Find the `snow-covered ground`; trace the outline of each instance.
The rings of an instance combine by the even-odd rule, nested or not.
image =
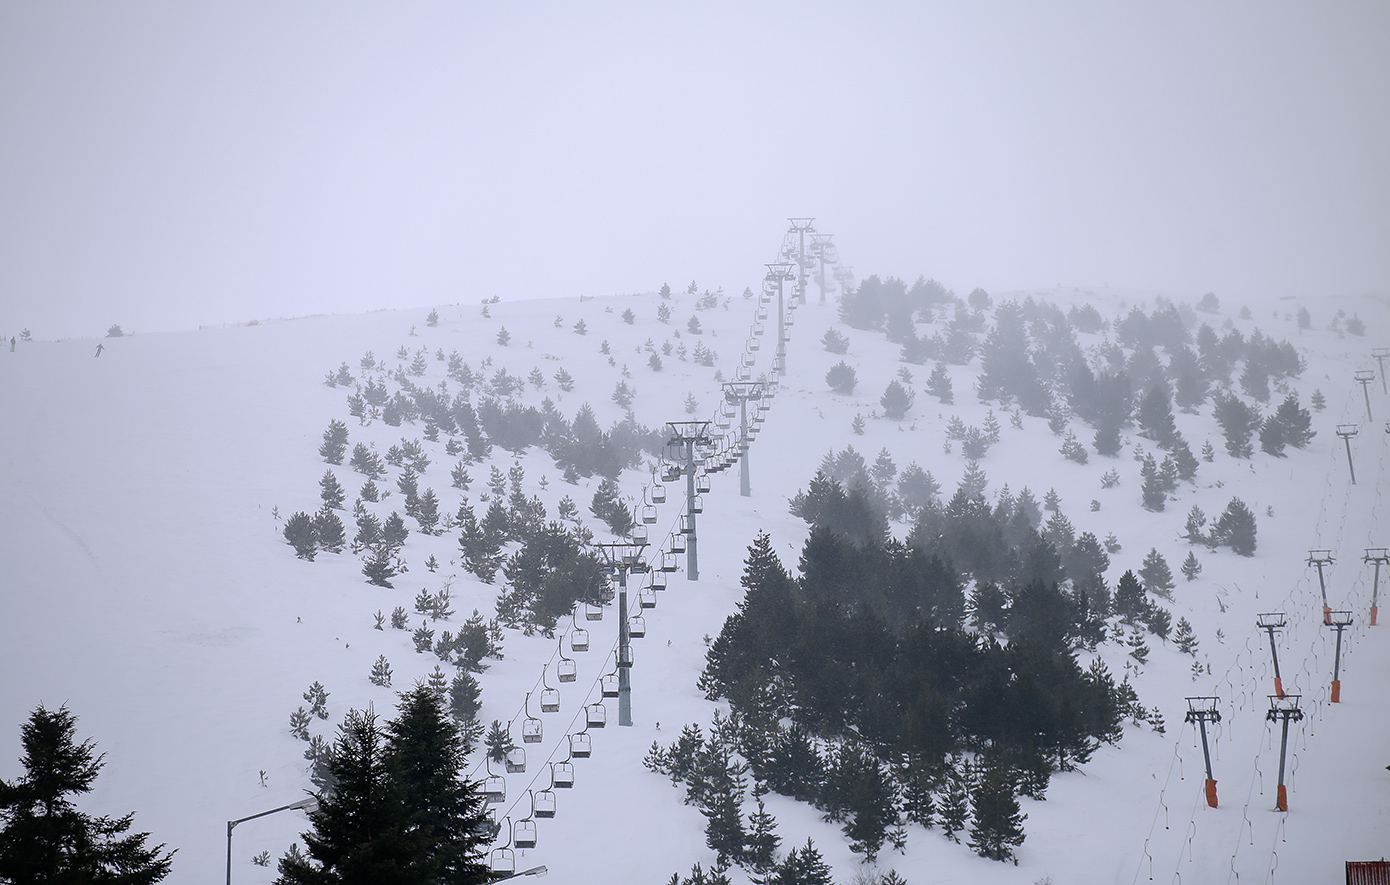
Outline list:
[[[352,440],[389,444],[422,435],[418,425],[359,427],[323,374],[370,351],[393,365],[398,347],[427,350],[431,386],[445,377],[436,349],[524,376],[538,366],[548,382],[528,402],[551,396],[567,417],[587,400],[605,428],[622,415],[610,394],[628,367],[637,419],[650,427],[684,419],[687,393],[707,418],[718,402],[717,368],[731,378],[757,303],[736,295],[697,315],[694,296],[678,293],[670,325],[657,322],[658,295],[553,301],[440,306],[440,326],[426,326],[427,309],[261,322],[254,325],[107,340],[99,358],[92,340],[24,343],[0,361],[0,779],[18,775],[19,725],[37,704],[70,706],[107,760],[86,807],[100,813],[137,812],[135,826],[177,850],[170,883],[213,882],[224,874],[227,822],[300,799],[309,785],[301,742],[289,735],[288,718],[313,680],[328,688],[331,718],[310,727],[327,738],[350,706],[392,710],[394,691],[368,683],[372,661],[387,656],[398,688],[430,673],[438,659],[415,653],[408,632],[373,629],[373,616],[450,583],[459,620],[477,608],[490,615],[497,591],[460,567],[456,535],[411,536],[403,552],[411,568],[388,590],[364,583],[357,557],[325,553],[306,563],[281,538],[284,517],[319,507],[320,437],[333,417],[347,422]],[[1259,549],[1252,559],[1198,548],[1202,575],[1175,588],[1171,614],[1191,620],[1212,675],[1192,680],[1190,657],[1151,638],[1152,655],[1132,680],[1143,703],[1164,713],[1166,734],[1130,725],[1120,745],[1104,747],[1078,772],[1056,775],[1044,801],[1021,800],[1029,820],[1017,867],[984,860],[936,832],[912,828],[905,856],[885,850],[879,869],[894,868],[910,882],[1340,882],[1342,860],[1380,858],[1390,843],[1390,627],[1366,627],[1371,588],[1363,548],[1390,544],[1383,489],[1390,397],[1371,384],[1372,422],[1352,372],[1377,367],[1370,354],[1390,327],[1388,305],[1370,298],[1309,302],[1315,328],[1300,333],[1290,316],[1299,304],[1264,305],[1235,327],[1293,341],[1309,365],[1292,386],[1306,406],[1315,387],[1328,396],[1309,449],[1242,460],[1227,457],[1209,407],[1176,420],[1195,451],[1208,439],[1218,452],[1159,514],[1143,510],[1132,438],[1119,458],[1070,463],[1044,421],[1025,416],[1020,430],[995,405],[1003,437],[982,462],[992,488],[1056,489],[1077,532],[1114,533],[1122,544],[1107,576],[1111,582],[1156,547],[1176,571],[1190,547],[1180,536],[1191,505],[1216,516],[1235,495],[1258,515]],[[931,366],[912,367],[917,404],[903,423],[879,417],[878,397],[902,365],[882,335],[843,328],[860,384],[852,396],[831,395],[822,379],[838,360],[817,343],[837,316],[813,288],[793,327],[786,378],[751,453],[753,496],[739,497],[737,470],[715,476],[699,524],[700,581],[675,573],[635,647],[633,728],[595,730],[593,758],[577,761],[575,788],[560,792],[557,817],[540,821],[538,847],[517,854],[518,869],[544,864],[563,883],[659,882],[714,858],[703,842],[704,817],[640,761],[653,741],[671,742],[684,722],[708,723],[715,707],[695,687],[706,645],[741,596],[738,581],[747,545],[761,529],[792,566],[807,530],[786,505],[828,452],[851,444],[869,460],[886,448],[900,468],[913,461],[932,471],[948,494],[965,469],[961,454],[942,451],[947,418],[978,424],[989,409],[971,393],[979,365],[952,368],[957,404],[946,408],[921,390]],[[544,759],[561,759],[616,637],[611,610],[580,663],[524,774],[510,775],[504,814],[527,816],[527,790],[548,786]],[[557,643],[507,630],[504,657],[483,674],[483,721],[514,719]],[[1307,718],[1290,732],[1290,812],[1273,811],[1279,732],[1264,720],[1273,690],[1268,648],[1255,614],[1287,611],[1280,651],[1286,691],[1301,693]],[[813,839],[845,883],[861,868],[838,833],[813,808],[770,795],[785,848]],[[275,872],[249,862],[264,849],[278,857],[306,823],[290,811],[236,829],[234,882],[269,883]],[[1321,625],[1317,574],[1304,563],[1312,547],[1332,550],[1328,601],[1355,614],[1343,651],[1342,704],[1328,704],[1333,638]],[[1183,716],[1186,695],[1218,695],[1223,722],[1212,732],[1220,808],[1202,802],[1202,752]],[[597,479],[570,486],[541,449],[522,456],[527,488],[551,510],[568,493],[586,517]],[[1153,294],[1055,289],[1007,296],[1093,304],[1110,320]],[[715,369],[664,355],[661,373],[649,368],[646,339],[715,349]],[[419,484],[439,493],[443,513],[459,506],[441,439]],[[1338,307],[1367,321],[1366,338],[1325,330]],[[1352,447],[1359,483],[1351,486],[1337,423],[1361,425]],[[675,487],[652,534],[658,542],[675,522],[683,500]],[[1124,673],[1125,646],[1108,642],[1099,649],[1114,674]],[[622,490],[639,501],[647,473],[627,471]],[[362,479],[345,465],[333,469],[352,499]],[[562,394],[551,379],[561,366],[576,378],[576,390]],[[472,501],[486,484],[487,466],[473,465]],[[1120,486],[1102,490],[1099,476],[1116,467]],[[505,471],[515,460],[498,447],[491,460]],[[855,414],[868,419],[863,436],[850,432]],[[705,328],[697,339],[685,325],[694,314]],[[422,564],[432,552],[444,565],[434,574]],[[770,365],[771,334],[755,369]]]

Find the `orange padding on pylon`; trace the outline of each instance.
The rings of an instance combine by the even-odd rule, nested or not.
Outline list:
[[[1330,624],[1330,613],[1331,611],[1330,606],[1324,605],[1323,608],[1323,621],[1325,625]]]
[[[1217,780],[1209,778],[1205,782],[1205,790],[1207,802],[1209,806],[1214,808],[1218,807],[1216,786]]]
[[[1377,622],[1377,618],[1378,606],[1372,606],[1370,609],[1370,620],[1369,622],[1370,626],[1375,626]]]
[[[1287,812],[1288,808],[1286,786],[1282,784],[1280,784],[1277,789],[1278,793],[1277,804],[1277,810]]]
[[[1280,677],[1275,677],[1275,683],[1276,695],[1280,698],[1284,698],[1284,692],[1282,686],[1282,682]]]
[[[1340,680],[1333,680],[1331,686],[1331,703],[1340,703]]]

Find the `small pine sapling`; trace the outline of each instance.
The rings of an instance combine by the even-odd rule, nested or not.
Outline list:
[[[309,740],[308,726],[311,721],[311,716],[302,706],[290,714],[289,721],[291,735],[302,740]]]
[[[1203,569],[1200,562],[1193,551],[1189,551],[1187,556],[1182,565],[1181,570],[1188,582],[1194,581]]]
[[[392,671],[388,661],[383,654],[379,656],[373,666],[369,679],[370,682],[378,686],[385,687],[391,687]]]
[[[856,435],[863,435],[866,428],[866,422],[862,414],[856,414],[851,426],[852,432]]]
[[[318,540],[313,519],[306,513],[302,511],[297,511],[287,520],[282,532],[288,544],[294,548],[297,557],[310,561],[314,560],[318,545]]]
[[[1326,407],[1326,400],[1324,395],[1320,389],[1315,389],[1310,398],[1310,402],[1314,411],[1323,411]]]
[[[417,653],[423,653],[432,650],[434,641],[434,634],[433,630],[426,626],[422,625],[414,631],[413,636],[414,648]]]
[[[1185,617],[1181,617],[1174,633],[1174,642],[1179,651],[1195,657],[1198,645],[1198,641],[1190,623]]]
[[[393,609],[390,618],[390,622],[393,629],[406,629],[408,625],[408,615],[403,607],[398,606]]]
[[[303,695],[304,700],[311,704],[310,712],[322,719],[328,719],[327,703],[328,695],[323,685],[318,681],[314,681]]]
[[[381,610],[378,610],[374,615],[374,629],[380,631],[384,630],[385,620],[385,616]]]
[[[323,436],[323,442],[319,449],[319,453],[329,464],[341,464],[345,455],[348,439],[347,425],[333,418]]]

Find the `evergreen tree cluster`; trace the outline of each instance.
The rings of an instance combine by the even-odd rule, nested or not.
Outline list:
[[[1084,671],[1075,660],[1075,644],[1096,628],[1081,599],[1053,582],[1036,579],[1006,590],[1008,641],[965,631],[961,577],[941,558],[904,543],[860,544],[815,528],[802,551],[799,578],[788,574],[763,534],[751,545],[742,581],[747,595],[711,645],[700,686],[709,698],[728,698],[754,775],[774,790],[812,802],[834,818],[850,821],[843,798],[883,779],[882,796],[910,792],[894,771],[899,759],[910,759],[929,772],[941,772],[952,758],[965,753],[989,754],[1010,771],[1010,789],[1043,790],[1049,772],[1085,762],[1100,742],[1118,740],[1123,709],[1117,687],[1102,665]],[[853,817],[871,833],[890,830],[897,814],[880,814],[865,804]],[[876,843],[853,833],[850,839],[867,850]],[[812,733],[836,746],[832,752],[809,737]],[[835,787],[840,772],[855,773]],[[990,841],[986,850],[1004,850]]]
[[[304,833],[305,852],[295,846],[279,861],[277,885],[365,882],[394,883],[485,883],[492,877],[482,857],[489,840],[484,796],[463,774],[467,748],[459,727],[445,715],[440,694],[422,683],[403,695],[396,718],[382,725],[372,711],[349,711],[333,745],[321,753],[325,784],[317,809],[308,813],[312,829]]]

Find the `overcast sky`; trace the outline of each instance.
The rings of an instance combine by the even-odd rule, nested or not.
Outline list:
[[[139,333],[264,317],[502,299],[650,291],[662,284],[755,289],[792,215],[815,216],[857,274],[933,275],[957,291],[1062,285],[1143,287],[1191,298],[1210,289],[1232,301],[1390,289],[1390,4],[1169,2],[1072,4],[654,3],[67,2],[0,2],[0,332],[30,327],[36,336],[99,335],[113,322]]]

